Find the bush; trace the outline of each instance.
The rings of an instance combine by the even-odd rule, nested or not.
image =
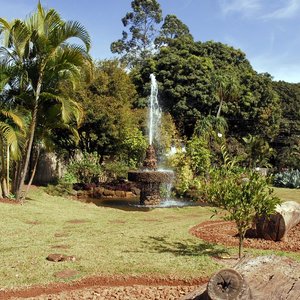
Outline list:
[[[121,161],[112,161],[114,162],[109,162],[105,163],[104,167],[104,171],[109,179],[116,179],[121,177],[126,178],[127,178],[127,176],[129,168],[127,164],[125,162]]]
[[[91,184],[92,183],[98,183],[99,181],[99,177],[102,175],[103,171],[99,161],[100,161],[98,154],[94,152],[95,153],[90,153],[84,152],[81,158],[77,159],[73,159],[68,166],[67,169],[68,172],[70,177],[76,178],[76,182],[83,183]]]
[[[228,212],[228,215],[222,217],[222,219],[235,221],[238,230],[239,240],[239,257],[241,257],[242,250],[242,246],[246,231],[251,228],[253,222],[256,217],[267,216],[274,212],[276,205],[280,203],[280,199],[272,195],[273,191],[268,185],[267,178],[260,175],[254,171],[241,170],[240,168],[236,168],[234,162],[229,159],[226,152],[223,147],[222,151],[224,159],[224,164],[218,169],[211,169],[208,183],[205,187],[205,191],[207,196],[207,202],[216,207],[223,209]]]
[[[289,170],[287,171],[275,174],[273,180],[273,185],[277,187],[295,188],[298,189],[300,188],[300,171],[298,170]]]
[[[73,185],[69,183],[59,183],[56,185],[49,185],[45,188],[45,192],[50,195],[55,196],[65,196],[72,195],[73,193]]]

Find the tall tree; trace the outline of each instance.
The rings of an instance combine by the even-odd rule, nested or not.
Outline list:
[[[185,24],[174,15],[167,15],[164,20],[164,22],[162,26],[158,36],[155,40],[155,44],[157,47],[169,45],[173,40],[180,37],[185,36],[191,39],[193,39],[192,35],[190,33],[188,26]]]
[[[155,74],[159,84],[160,97],[161,103],[166,111],[170,112],[181,134],[191,137],[194,131],[195,125],[203,116],[214,115],[221,115],[217,111],[221,108],[222,112],[221,116],[226,119],[228,126],[228,136],[241,137],[245,136],[249,133],[266,138],[268,142],[277,134],[280,115],[280,110],[278,98],[272,86],[272,78],[267,74],[259,74],[253,70],[244,53],[221,43],[209,42],[204,43],[191,41],[185,35],[173,40],[169,46],[161,48],[160,52],[140,70],[133,77],[140,95],[148,95],[146,82],[149,82],[149,70]],[[216,74],[222,74],[226,79],[219,88],[212,82]],[[237,84],[239,97],[233,99],[233,88]]]
[[[219,105],[216,117],[219,118],[221,114],[222,107],[224,102],[228,102],[234,100],[238,98],[238,83],[234,75],[230,74],[226,73],[228,74],[214,74],[212,78],[213,93],[219,102]]]
[[[30,118],[29,131],[23,153],[23,158],[17,171],[17,177],[14,187],[16,198],[20,199],[27,171],[37,125],[37,118],[39,109],[44,98],[50,100],[60,105],[61,111],[60,117],[67,121],[68,117],[66,112],[71,106],[76,107],[75,102],[70,102],[56,94],[47,93],[45,85],[46,79],[51,77],[68,79],[74,81],[76,77],[80,77],[80,68],[86,64],[90,59],[88,53],[90,46],[90,39],[89,35],[85,29],[80,23],[72,21],[63,21],[60,16],[54,9],[46,10],[38,3],[37,11],[24,21],[17,19],[10,23],[3,19],[0,19],[0,33],[4,33],[4,47],[1,47],[1,54],[7,64],[14,66],[19,66],[25,75],[21,79],[19,75],[15,80],[19,81],[19,86],[25,86],[25,89],[30,92],[32,96],[29,103],[27,103],[27,107],[30,112]],[[77,38],[82,41],[84,46],[68,43],[71,38]]]
[[[154,40],[157,32],[156,25],[162,21],[162,12],[159,3],[155,0],[134,0],[131,2],[132,12],[128,12],[122,20],[123,25],[128,28],[128,31],[122,31],[122,38],[116,41],[111,44],[111,52],[122,55],[122,60],[130,66],[138,65],[145,59],[151,55],[154,49]]]
[[[11,159],[18,160],[20,156],[22,144],[23,144],[26,126],[24,120],[21,115],[16,112],[9,110],[4,109],[0,109],[0,163],[1,167],[0,178],[1,183],[0,190],[0,197],[8,197],[10,193],[10,163]]]
[[[274,147],[277,153],[273,163],[279,168],[292,168],[297,169],[300,165],[300,143],[299,139],[300,133],[300,84],[290,83],[282,81],[277,82],[273,82],[273,86],[279,97],[280,103],[282,110],[282,115],[279,132],[278,134],[272,143],[272,147]]]

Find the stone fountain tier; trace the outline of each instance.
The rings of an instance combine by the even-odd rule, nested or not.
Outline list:
[[[171,183],[174,177],[174,173],[171,171],[148,171],[144,170],[142,171],[129,171],[128,174],[128,180],[133,181],[139,183]]]
[[[161,183],[171,183],[174,176],[173,172],[169,171],[157,171],[157,161],[154,147],[150,144],[146,152],[146,157],[143,163],[143,169],[141,170],[128,172],[128,180],[132,181],[137,183],[141,191],[140,196],[140,205],[159,205],[161,200],[160,191],[160,187]]]

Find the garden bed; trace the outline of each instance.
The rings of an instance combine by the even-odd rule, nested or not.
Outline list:
[[[202,223],[193,227],[190,231],[193,235],[198,237],[201,239],[211,243],[221,244],[227,246],[238,246],[239,242],[237,234],[238,234],[236,227],[234,222],[224,221],[206,221]],[[300,223],[290,230],[287,235],[285,241],[277,241],[279,242],[270,241],[258,238],[255,237],[255,232],[253,232],[252,236],[246,236],[244,242],[244,247],[249,248],[261,249],[268,250],[275,250],[293,252],[300,252]]]

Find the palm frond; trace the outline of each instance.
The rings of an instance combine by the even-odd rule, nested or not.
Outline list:
[[[53,32],[53,34],[51,38],[51,42],[54,44],[59,45],[66,42],[71,38],[77,38],[83,42],[85,46],[87,53],[90,49],[91,45],[91,41],[90,36],[86,29],[79,22],[75,21],[67,21],[61,26],[56,28]]]
[[[22,116],[21,116],[17,113],[10,110],[9,111],[5,110],[0,110],[0,115],[1,115],[11,120],[19,129],[20,130],[23,132],[25,131],[25,124],[23,120]]]
[[[83,119],[83,110],[81,106],[76,102],[68,97],[65,97],[44,92],[45,93],[41,93],[41,97],[52,100],[54,101],[60,105],[60,113],[62,120],[64,123],[68,123],[73,119],[75,119],[77,124],[81,123]]]

